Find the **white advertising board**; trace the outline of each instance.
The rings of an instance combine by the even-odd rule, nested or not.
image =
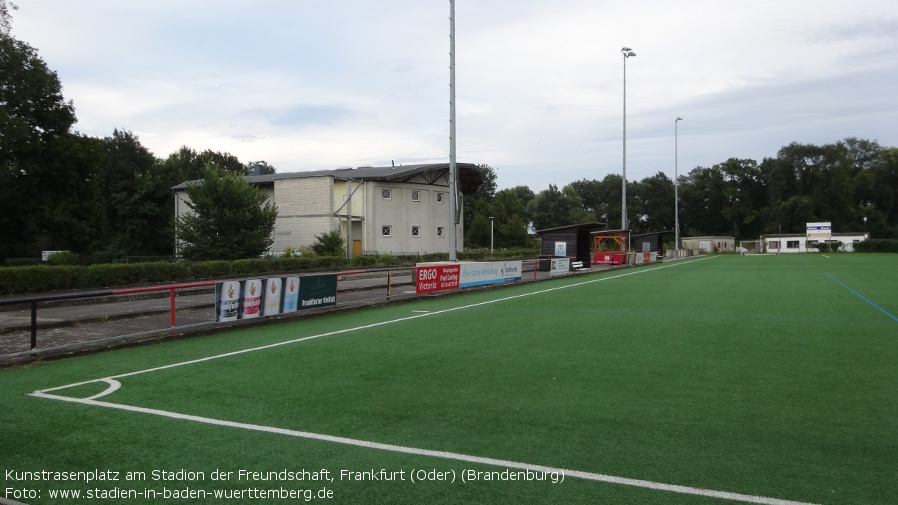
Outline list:
[[[461,277],[459,283],[459,287],[463,288],[473,286],[516,281],[521,281],[522,265],[522,261],[508,261],[504,262],[478,262],[464,263],[460,264],[461,268]]]
[[[820,238],[827,239],[831,238],[832,227],[830,222],[815,222],[815,223],[806,223],[807,238],[812,239],[818,239]]]

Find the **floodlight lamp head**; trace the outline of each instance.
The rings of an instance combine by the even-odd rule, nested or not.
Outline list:
[[[621,50],[622,53],[626,53],[632,50],[631,48],[627,47],[623,47]]]
[[[684,119],[681,117],[677,117],[675,121],[679,121]]]

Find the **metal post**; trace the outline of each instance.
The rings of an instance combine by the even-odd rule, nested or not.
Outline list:
[[[351,260],[353,251],[352,236],[352,220],[351,185],[352,179],[346,179],[346,190],[347,222],[347,260]]]
[[[31,350],[35,349],[37,345],[37,302],[32,300],[31,305]]]
[[[491,232],[490,253],[492,254],[494,250],[494,223],[495,217],[491,216],[492,217],[489,217],[491,224]]]
[[[170,290],[170,328],[174,328],[176,325],[176,288],[172,287]]]
[[[449,176],[450,220],[451,230],[449,234],[449,261],[457,261],[458,226],[457,215],[458,200],[457,193],[456,139],[455,72],[455,5],[454,0],[450,0],[450,149]]]
[[[622,181],[622,210],[621,229],[624,230],[628,229],[628,225],[626,201],[626,187],[627,183],[626,172],[626,62],[629,57],[636,56],[636,53],[627,47],[623,47],[621,51],[623,55],[623,158]]]
[[[675,120],[675,175],[674,179],[675,193],[675,241],[674,245],[675,253],[675,257],[678,249],[679,239],[678,206],[678,122],[682,119],[678,116]]]

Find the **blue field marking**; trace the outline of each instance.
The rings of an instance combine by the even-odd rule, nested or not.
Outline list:
[[[898,323],[898,318],[887,311],[878,305],[861,294],[839,280],[832,275],[826,272],[826,275],[850,291],[865,301],[885,314],[891,318]]]

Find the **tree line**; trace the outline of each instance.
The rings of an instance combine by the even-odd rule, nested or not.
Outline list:
[[[733,158],[709,167],[700,166],[679,177],[676,198],[674,181],[662,172],[638,181],[627,181],[629,229],[635,234],[671,230],[675,227],[675,207],[678,207],[681,236],[723,235],[744,239],[756,239],[762,234],[785,233],[803,233],[808,222],[831,222],[835,232],[869,232],[873,238],[898,238],[898,148],[881,146],[876,141],[847,138],[823,146],[795,143],[782,147],[775,157],[765,158],[759,163],[754,160]],[[622,180],[619,174],[609,174],[601,180],[577,180],[560,188],[553,184],[536,194],[526,186],[496,191],[496,169],[481,165],[486,180],[476,193],[465,201],[466,246],[489,247],[491,228],[495,247],[517,247],[526,244],[527,223],[535,230],[589,222],[607,223],[609,229],[620,229]]]

